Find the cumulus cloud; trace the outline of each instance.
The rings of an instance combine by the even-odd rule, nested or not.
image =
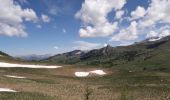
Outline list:
[[[116,22],[112,24],[110,23],[104,23],[94,27],[90,26],[88,26],[85,28],[81,28],[79,31],[80,38],[81,37],[105,37],[111,35],[117,28],[117,24],[119,23]]]
[[[85,1],[82,5],[82,6],[81,10],[76,13],[75,17],[82,20],[81,21],[85,24],[85,27],[80,29],[79,31],[80,37],[105,37],[111,35],[117,28],[117,22],[112,23],[108,21],[107,17],[110,12],[114,10],[119,10],[123,7],[126,2],[126,0],[85,0]]]
[[[147,38],[157,37],[158,35],[158,33],[152,30],[152,31],[149,32],[146,37]]]
[[[170,8],[169,10],[170,4],[170,0],[151,0],[151,3],[146,12],[147,12],[145,17],[140,22],[141,27],[148,27],[152,25],[156,25],[158,23],[170,23]]]
[[[131,14],[132,18],[130,19],[134,20],[132,19],[137,19],[143,17],[144,17],[144,16],[146,13],[145,8],[144,8],[140,6],[138,6],[135,11],[132,11]]]
[[[31,21],[35,22],[37,20],[37,16],[35,12],[34,11],[34,10],[26,8],[27,9],[22,9],[21,6],[16,3],[12,0],[0,0],[1,3],[0,4],[0,32],[1,35],[14,36],[20,36],[24,37],[27,36],[27,32],[25,32],[25,28],[23,24],[24,21]]]
[[[170,31],[168,30],[163,30],[159,35],[160,38],[162,38],[170,35]]]
[[[42,14],[41,17],[43,22],[47,23],[51,21],[49,20],[51,20],[49,16]]]
[[[73,43],[77,46],[73,47],[74,49],[83,50],[89,50],[97,48],[101,46],[101,44],[97,43],[93,43],[82,41],[77,41]]]
[[[147,35],[146,37],[149,38],[149,41],[153,41],[158,40],[167,36],[170,36],[170,31],[166,29],[164,30],[163,30],[159,32],[152,31],[148,34]]]
[[[138,33],[139,35],[137,28],[137,23],[138,22],[135,21],[131,22],[131,24],[129,25],[130,26],[125,29],[120,30],[120,32],[112,37],[110,41],[124,41],[129,40],[130,41],[138,38]]]
[[[170,0],[151,0],[151,2],[146,12],[145,18],[144,16],[139,22],[139,27],[143,28],[144,29],[149,27],[151,31],[152,32],[147,33],[146,37],[149,38],[147,37],[152,37],[156,36],[160,38],[166,36],[170,35],[169,34],[169,30],[170,30],[169,26],[170,22],[170,9],[169,11],[170,4]],[[160,25],[161,24],[163,25]],[[158,26],[160,27],[157,27]]]
[[[125,12],[122,10],[118,11],[116,13],[116,19],[119,19],[123,16]]]
[[[130,13],[130,20],[128,20],[131,24],[127,27],[123,28],[119,28],[119,32],[114,34],[112,38],[111,37],[111,41],[134,41],[138,39],[141,34],[146,35],[146,38],[158,37],[161,38],[169,35],[170,31],[170,26],[169,28],[170,22],[170,9],[169,11],[170,4],[170,0],[151,0],[151,1],[147,9],[143,8],[145,7],[137,6],[137,8],[135,10]]]

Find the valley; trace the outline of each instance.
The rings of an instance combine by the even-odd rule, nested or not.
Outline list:
[[[170,0],[0,0],[0,100],[170,100]]]
[[[136,44],[128,46],[120,47],[115,47],[107,46],[103,48],[89,51],[85,53],[82,51],[75,51],[54,56],[48,58],[48,59],[37,61],[27,61],[12,57],[7,55],[7,54],[1,57],[0,70],[0,86],[1,90],[5,90],[0,92],[0,99],[5,100],[19,100],[162,100],[170,100],[170,72],[169,61],[170,56],[168,55],[169,51],[169,36],[161,40],[149,42],[143,42]],[[49,66],[55,66],[57,65],[62,67],[46,67]],[[8,66],[4,67],[4,60],[6,65]],[[40,67],[36,67],[34,66],[42,66]],[[33,65],[34,67],[30,67]],[[15,66],[12,65],[15,64]]]
[[[153,100],[159,100],[163,98],[166,100],[170,99],[170,79],[169,81],[170,75],[169,71],[131,71],[127,70],[122,71],[118,69],[110,68],[112,69],[103,69],[108,74],[103,76],[93,75],[86,77],[77,77],[74,75],[75,71],[84,71],[93,70],[97,68],[87,68],[89,67],[84,68],[71,66],[63,66],[62,68],[54,69],[41,69],[19,68],[0,68],[0,88],[9,88],[18,92],[0,92],[0,99],[5,100],[12,100],[10,99],[17,100],[19,99],[24,100],[67,100],[65,99],[74,100],[88,100],[103,100]],[[24,77],[26,78],[20,78],[6,77],[3,75],[10,75]]]

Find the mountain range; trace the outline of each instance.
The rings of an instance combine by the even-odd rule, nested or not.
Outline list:
[[[49,54],[41,55],[32,54],[31,55],[17,56],[17,58],[19,58],[23,60],[30,61],[37,61],[49,58],[49,57],[53,55]]]
[[[158,39],[147,39],[143,41],[134,43],[134,44],[127,46],[121,46],[113,47],[109,45],[108,45],[105,47],[98,49],[91,50],[87,52],[88,51],[85,52],[80,50],[76,50],[69,52],[64,53],[62,54],[58,54],[50,57],[44,60],[41,60],[41,62],[44,62],[56,64],[67,64],[86,65],[90,65],[104,67],[109,67],[118,66],[120,67],[127,66],[143,68],[148,67],[152,69],[157,68],[167,67],[170,66],[170,61],[169,63],[170,55],[170,36],[168,36]]]
[[[89,51],[75,50],[73,51],[55,55],[54,56],[46,55],[39,56],[35,55],[19,57],[21,58],[28,61],[35,61],[44,63],[57,64],[65,64],[82,65],[86,65],[102,67],[124,67],[139,68],[146,69],[144,68],[155,69],[169,69],[170,63],[169,61],[170,57],[170,36],[169,36],[158,39],[157,39],[150,41],[150,39],[147,39],[143,41],[134,43],[134,44],[127,46],[121,46],[113,47],[109,45],[99,49],[94,49]],[[5,53],[1,52],[0,53],[0,60],[9,59],[15,59],[17,58],[12,57]]]

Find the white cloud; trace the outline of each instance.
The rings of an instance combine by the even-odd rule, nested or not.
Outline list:
[[[170,31],[168,30],[163,30],[159,35],[160,38],[162,38],[170,35]]]
[[[118,11],[116,13],[116,19],[119,19],[123,16],[125,12],[122,10]]]
[[[111,35],[117,28],[117,22],[111,23],[108,21],[107,17],[110,12],[114,10],[118,10],[122,8],[126,2],[125,0],[85,0],[85,1],[82,5],[82,6],[81,10],[76,13],[75,17],[81,19],[86,26],[85,27],[80,29],[79,31],[80,37],[105,37]]]
[[[73,46],[74,49],[83,50],[89,50],[97,48],[101,46],[101,44],[97,43],[93,43],[82,41],[77,41],[73,43],[77,45],[74,47]]]
[[[143,17],[144,17],[144,16],[146,13],[145,8],[144,8],[140,6],[138,6],[135,11],[132,11],[131,14],[132,18],[130,19],[134,20],[132,19],[137,19]]]
[[[149,7],[146,12],[147,12],[145,18],[144,16],[143,20],[140,21],[140,26],[143,27],[147,27],[158,24],[159,23],[170,23],[170,8],[169,10],[170,4],[170,0],[152,0],[152,1]]]
[[[148,38],[157,37],[158,35],[158,33],[154,31],[150,31],[147,35],[146,38]]]
[[[100,25],[94,27],[88,26],[85,28],[81,28],[79,31],[80,38],[81,37],[99,37],[97,36],[101,37],[105,37],[111,35],[117,28],[117,24],[119,23],[116,22],[112,24],[110,23],[104,23]]]
[[[150,38],[149,42],[150,41],[153,41],[158,40],[162,38],[170,35],[170,30],[166,29],[164,30],[162,30],[159,32],[152,31],[148,34],[147,34],[146,38]]]
[[[103,47],[107,47],[108,45],[106,42],[103,46]]]
[[[43,27],[40,25],[35,26],[40,29]]]
[[[63,28],[62,32],[63,30],[63,33],[66,33],[67,32],[65,28]]]
[[[126,40],[130,41],[136,39],[137,39],[139,34],[137,30],[137,23],[138,22],[135,21],[131,22],[131,24],[129,25],[130,26],[125,29],[120,30],[120,32],[112,37],[110,41],[120,41],[125,40],[126,42]]]
[[[0,23],[0,33],[1,35],[14,36],[26,37],[27,35],[27,33],[23,30],[25,29],[24,26],[19,23],[16,23],[19,25],[11,25],[4,23]]]
[[[133,42],[131,42],[123,41],[123,42],[118,45],[121,46],[128,46],[133,44]]]
[[[58,46],[54,46],[54,49],[59,49],[59,47]]]
[[[43,22],[47,23],[51,21],[49,20],[51,20],[49,16],[42,14],[41,17],[43,21]]]
[[[153,37],[161,37],[168,36],[170,33],[170,26],[169,28],[170,22],[170,11],[169,6],[170,8],[170,0],[151,0],[151,2],[149,2],[149,4],[148,8],[145,8],[141,6],[137,5],[136,9],[134,11],[130,12],[129,16],[125,15],[125,13],[124,9],[122,9],[126,2],[126,0],[85,0],[85,1],[82,5],[82,6],[81,10],[76,13],[75,17],[80,19],[83,23],[83,27],[80,28],[79,33],[80,37],[111,37],[110,41],[119,41],[120,45],[126,45],[130,44],[138,39],[139,39],[140,35],[143,36],[144,34],[146,38]],[[126,27],[121,26],[121,23],[115,22],[109,22],[108,18],[107,20],[108,14],[113,11],[115,12],[115,19],[119,19],[117,20],[120,21],[123,19],[127,19],[128,22],[125,24],[130,23],[130,25]]]
[[[170,26],[170,8],[169,10],[170,4],[170,0],[151,0],[151,1],[148,8],[146,9],[140,6],[138,6],[135,10],[131,12],[130,19],[131,20],[128,20],[131,24],[127,27],[120,29],[120,31],[111,38],[111,41],[134,41],[138,39],[138,38],[141,34],[146,35],[146,38],[157,37],[161,38],[169,35],[170,34],[169,30],[170,30],[169,24]],[[137,21],[132,21],[132,20],[136,20]]]
[[[27,36],[27,32],[25,32],[25,28],[23,24],[24,21],[34,21],[34,23],[37,19],[37,16],[35,12],[31,9],[25,8],[27,9],[22,9],[21,6],[16,3],[15,4],[13,0],[0,0],[1,3],[0,4],[0,32],[1,35],[14,36],[23,36],[21,37]]]

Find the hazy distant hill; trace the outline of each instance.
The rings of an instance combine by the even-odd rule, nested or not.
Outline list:
[[[73,51],[61,54],[58,54],[48,58],[44,60],[41,61],[56,63],[60,63],[65,64],[65,63],[70,64],[74,64],[81,61],[81,59],[80,61],[81,56],[85,54],[86,53],[80,50],[75,50]]]
[[[150,41],[150,39],[147,39],[143,41],[139,42],[129,46],[124,46],[112,47],[109,45],[100,49],[97,49],[86,52],[80,51],[82,50],[77,50],[70,52],[65,53],[56,55],[42,61],[58,64],[58,63],[65,64],[77,64],[92,65],[105,67],[120,66],[129,66],[146,67],[151,67],[149,68],[156,67],[166,67],[170,66],[170,61],[169,63],[170,55],[170,36],[168,36],[161,39],[157,39]]]
[[[31,55],[19,56],[17,57],[23,60],[30,61],[37,61],[49,58],[49,57],[53,55],[50,54],[40,55],[33,54]]]

